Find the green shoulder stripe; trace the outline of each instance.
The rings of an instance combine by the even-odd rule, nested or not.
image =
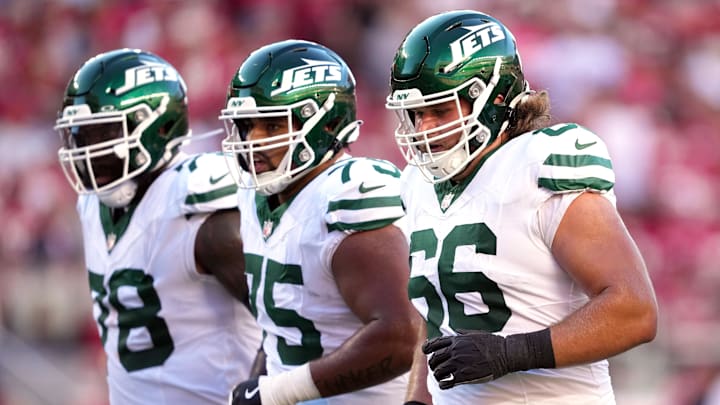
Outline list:
[[[592,189],[600,191],[606,191],[611,189],[615,185],[611,178],[604,178],[603,172],[597,170],[612,169],[612,163],[609,159],[593,155],[581,154],[583,155],[550,154],[543,163],[546,168],[538,179],[538,186],[557,192],[588,189]],[[573,172],[562,172],[568,169],[552,169],[553,167],[560,168],[572,168]]]
[[[571,179],[558,179],[544,178],[538,178],[538,186],[557,192],[590,189],[601,191],[608,191],[614,186],[613,182],[603,179],[595,177],[591,177]]]
[[[542,164],[552,166],[575,167],[592,166],[594,165],[601,166],[612,169],[612,162],[608,159],[593,155],[572,155],[550,154]]]
[[[391,224],[401,217],[400,216],[393,218],[386,218],[382,219],[363,222],[353,223],[348,223],[338,222],[327,225],[328,231],[364,231],[369,230],[378,229]]]
[[[359,199],[347,200],[331,201],[328,205],[328,212],[340,210],[360,210],[365,209],[389,207],[402,206],[402,201],[400,196],[393,196],[389,197],[378,197]]]
[[[190,205],[205,203],[218,199],[223,198],[236,193],[237,189],[237,185],[228,185],[228,186],[202,193],[191,194],[186,197],[185,204]]]

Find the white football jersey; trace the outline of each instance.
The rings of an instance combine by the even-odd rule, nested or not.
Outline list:
[[[224,404],[233,385],[246,378],[260,344],[261,334],[249,310],[230,295],[214,276],[197,273],[194,255],[194,242],[199,227],[211,212],[222,209],[236,208],[236,188],[221,154],[202,154],[191,157],[181,156],[155,180],[133,211],[114,225],[110,219],[110,210],[93,195],[79,196],[78,207],[84,238],[84,250],[94,308],[93,312],[107,356],[108,384],[111,404]]]
[[[614,204],[613,184],[615,179],[607,149],[598,136],[575,124],[559,124],[514,138],[487,156],[474,175],[465,182],[453,186],[449,181],[434,186],[426,182],[416,167],[410,166],[403,173],[403,199],[407,208],[407,236],[410,244],[411,262],[410,299],[427,322],[428,337],[457,335],[458,330],[482,330],[503,335],[537,331],[559,322],[588,301],[588,297],[554,259],[550,249],[557,225],[572,200],[585,191],[602,193]],[[460,385],[448,390],[440,390],[431,372],[428,376],[428,386],[435,404],[614,404],[607,360],[595,363],[558,369],[541,369],[512,373],[489,383]]]
[[[335,351],[363,325],[346,304],[337,287],[331,267],[331,262],[336,249],[349,234],[359,231],[375,229],[392,224],[404,215],[400,197],[399,170],[389,162],[364,158],[351,158],[347,155],[310,181],[292,200],[271,211],[266,198],[248,190],[242,190],[238,193],[242,216],[241,232],[243,238],[251,306],[265,334],[263,346],[267,357],[267,369],[270,376],[283,372]],[[324,399],[312,403],[335,404],[402,403],[407,381],[404,375],[383,384],[352,393]],[[383,272],[382,264],[378,263],[377,269],[368,269],[368,277],[375,277],[382,283],[382,274],[373,276],[372,272]]]

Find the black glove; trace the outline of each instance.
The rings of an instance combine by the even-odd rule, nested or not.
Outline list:
[[[421,350],[427,355],[433,354],[428,358],[428,363],[441,389],[449,389],[458,384],[477,383],[484,383],[501,377],[511,372],[540,368],[551,368],[555,366],[554,356],[549,328],[533,333],[511,335],[505,338],[501,336],[481,331],[460,331],[460,335],[438,337],[425,342]]]
[[[235,385],[228,398],[228,405],[261,405],[260,393],[259,391],[258,378],[254,378]]]

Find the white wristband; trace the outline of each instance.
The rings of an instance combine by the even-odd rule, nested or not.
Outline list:
[[[260,376],[258,381],[261,401],[263,405],[294,405],[298,402],[319,398],[321,395],[314,383],[310,370],[309,363],[305,364],[294,369],[271,377],[267,376]]]

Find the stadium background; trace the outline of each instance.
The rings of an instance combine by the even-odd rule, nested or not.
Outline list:
[[[93,405],[106,403],[103,354],[92,318],[73,195],[55,160],[60,138],[51,130],[66,82],[84,60],[102,51],[124,46],[153,50],[176,66],[188,83],[192,126],[196,134],[222,126],[217,120],[229,79],[249,51],[269,42],[289,38],[311,39],[333,48],[347,60],[358,81],[359,116],[366,122],[352,153],[383,157],[404,166],[392,140],[395,118],[383,109],[393,52],[411,26],[434,13],[448,9],[475,8],[493,14],[509,26],[517,38],[531,86],[550,89],[555,120],[578,122],[600,135],[609,145],[618,179],[617,190],[619,207],[646,260],[660,303],[660,330],[656,341],[610,360],[618,404],[697,404],[720,370],[720,135],[720,3],[716,0],[490,0],[486,1],[438,0],[157,1],[143,0],[0,0],[0,219],[3,228],[0,241],[0,405],[68,404]],[[194,150],[219,148],[220,137],[192,145]]]

